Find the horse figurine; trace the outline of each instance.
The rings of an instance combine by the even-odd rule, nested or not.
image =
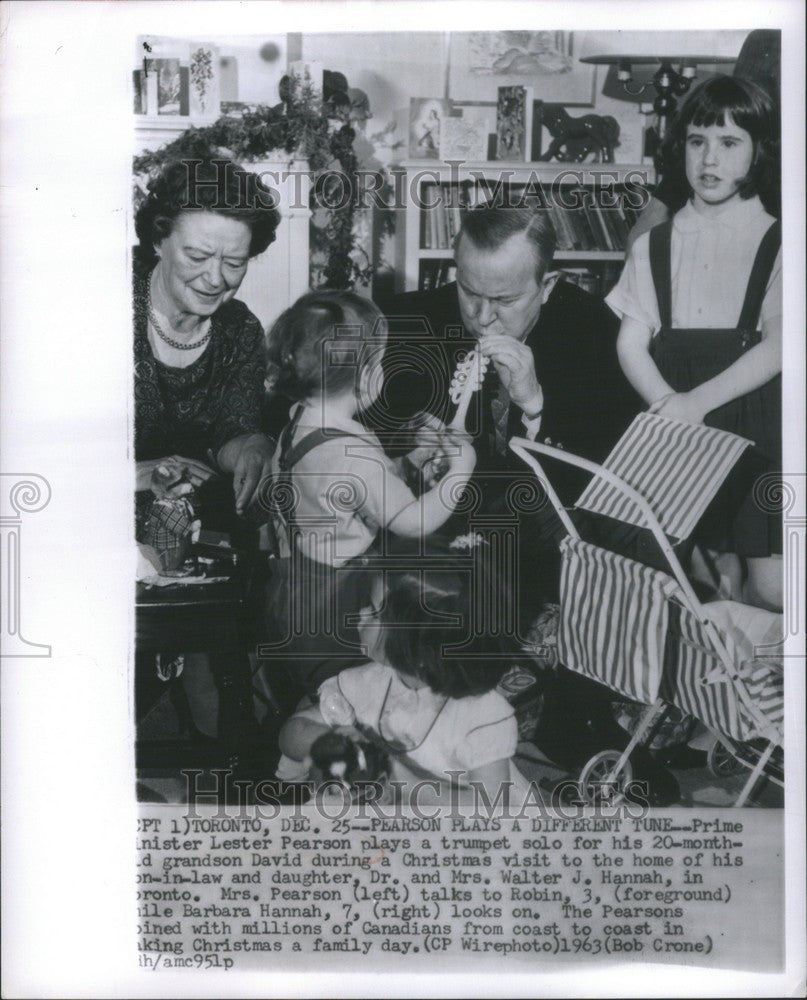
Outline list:
[[[539,161],[549,161],[555,159],[559,162],[583,163],[593,155],[593,162],[613,163],[613,148],[619,144],[620,126],[614,117],[588,114],[578,118],[572,118],[561,105],[545,104],[543,110],[543,123],[553,137],[551,144]]]

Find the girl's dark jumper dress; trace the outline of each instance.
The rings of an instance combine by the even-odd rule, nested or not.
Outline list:
[[[697,530],[697,541],[717,551],[734,552],[747,557],[763,557],[782,552],[781,511],[768,477],[781,471],[781,378],[780,374],[761,386],[708,413],[704,423],[751,439],[755,447],[748,449],[705,514]],[[672,221],[652,229],[649,239],[651,269],[662,327],[651,342],[651,354],[662,376],[676,392],[687,392],[724,371],[762,339],[757,327],[764,296],[781,242],[780,222],[772,224],[762,239],[754,262],[736,329],[672,328],[671,239]]]

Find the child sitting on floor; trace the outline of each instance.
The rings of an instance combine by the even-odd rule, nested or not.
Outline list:
[[[501,583],[485,577],[475,559],[465,570],[443,557],[435,569],[435,560],[421,560],[420,568],[387,571],[387,588],[376,576],[371,603],[361,611],[359,631],[373,661],[328,678],[319,688],[317,705],[306,703],[286,724],[279,735],[283,756],[277,775],[284,780],[302,780],[308,776],[313,748],[320,737],[335,730],[360,743],[367,740],[383,749],[389,763],[388,776],[411,789],[414,782],[429,782],[433,792],[439,787],[438,802],[448,803],[450,785],[468,788],[470,782],[479,782],[493,801],[503,782],[512,782],[511,798],[524,794],[527,784],[512,763],[517,741],[517,725],[512,708],[496,688],[514,656],[502,631],[489,619],[494,602],[501,600]]]

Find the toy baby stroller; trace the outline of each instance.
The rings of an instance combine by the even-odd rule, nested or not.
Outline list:
[[[696,595],[682,567],[674,547],[689,536],[749,442],[728,432],[640,413],[601,466],[552,447],[515,437],[509,447],[535,471],[568,534],[561,543],[562,556],[558,653],[563,664],[646,706],[625,751],[604,750],[585,765],[578,781],[584,801],[619,801],[631,779],[629,756],[638,745],[644,745],[672,705],[701,721],[715,739],[708,756],[713,773],[720,778],[744,766],[751,772],[734,805],[743,806],[763,774],[782,786],[782,675],[775,662],[761,658],[743,662],[734,639]],[[573,509],[636,528],[652,541],[637,551],[655,551],[661,569],[584,540],[535,457],[536,452],[594,474]]]

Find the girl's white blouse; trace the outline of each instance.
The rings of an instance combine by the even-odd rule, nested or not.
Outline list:
[[[701,215],[691,201],[674,216],[671,251],[673,327],[682,328],[733,328],[737,325],[752,267],[761,239],[774,220],[764,209],[758,196],[745,200],[736,198],[725,206],[724,212],[716,217]],[[649,233],[644,233],[635,243],[618,283],[606,298],[606,302],[621,319],[627,316],[645,324],[655,333],[661,326],[649,258]],[[761,309],[760,325],[782,315],[782,264],[780,251],[773,268]]]

